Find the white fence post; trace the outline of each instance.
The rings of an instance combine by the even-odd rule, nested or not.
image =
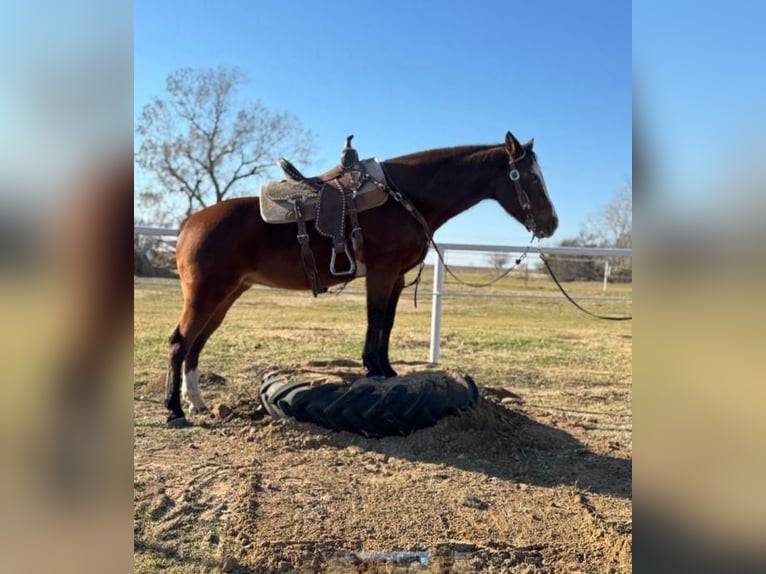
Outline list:
[[[607,286],[608,276],[610,272],[610,265],[608,260],[606,260],[605,263],[604,267],[603,288],[603,290],[604,294],[607,290]]]
[[[429,361],[435,364],[439,362],[440,356],[440,338],[441,320],[442,294],[444,282],[445,268],[441,259],[437,255],[434,267],[434,279],[432,297],[432,310],[431,325],[430,348],[430,354]]]
[[[524,283],[524,287],[527,288],[528,287],[529,273],[529,259],[525,259],[525,268]]]

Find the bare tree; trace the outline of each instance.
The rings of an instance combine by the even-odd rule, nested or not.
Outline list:
[[[510,260],[510,256],[508,253],[496,252],[487,255],[487,260],[490,265],[494,268],[498,276],[502,273],[504,269],[508,264]]]
[[[632,248],[632,181],[628,180],[626,184],[601,211],[590,216],[582,228],[578,237],[561,240],[560,246],[570,246]],[[547,259],[559,280],[566,281],[580,280],[589,281],[599,280],[604,275],[604,258],[585,256],[574,258],[558,255],[549,255]],[[630,258],[622,257],[607,257],[612,281],[632,281],[632,262]]]
[[[626,184],[601,211],[589,217],[582,233],[586,240],[600,246],[626,248],[632,247],[632,183],[630,179]]]
[[[161,227],[171,227],[180,223],[180,218],[173,214],[173,210],[165,194],[145,186],[134,191],[134,225],[145,225]]]
[[[136,155],[136,163],[156,177],[163,191],[183,195],[187,204],[186,215],[241,192],[243,180],[263,176],[281,154],[299,163],[309,161],[313,146],[313,134],[304,128],[299,120],[290,114],[272,112],[259,101],[238,106],[235,97],[238,90],[247,80],[238,68],[220,67],[216,69],[181,69],[167,76],[165,97],[157,97],[143,109],[138,119],[136,130],[141,142]]]
[[[159,267],[169,267],[174,269],[175,265],[169,265],[168,257],[157,257],[161,254],[165,255],[174,253],[173,243],[162,237],[134,234],[134,274],[148,276],[164,275],[169,276],[174,275],[167,269],[163,269]],[[164,195],[148,188],[137,189],[134,196],[134,225],[143,225],[165,227],[177,225],[178,221]]]
[[[603,260],[588,256],[579,256],[575,257],[557,254],[551,254],[546,257],[548,264],[555,274],[558,280],[563,281],[595,281],[603,277]],[[558,245],[562,247],[594,247],[593,243],[588,243],[581,235],[580,237],[561,240]],[[548,274],[548,268],[541,261],[539,269]]]
[[[581,234],[585,242],[602,247],[632,248],[632,180],[628,180],[626,184],[602,210],[589,218]],[[632,259],[624,257],[609,257],[610,277],[616,281],[632,281]]]

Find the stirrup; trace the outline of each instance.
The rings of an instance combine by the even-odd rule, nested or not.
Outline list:
[[[337,250],[333,248],[331,256],[330,269],[331,274],[335,276],[343,276],[355,274],[356,270],[356,260],[351,254],[345,241],[343,242],[344,254],[350,266],[348,270],[338,272],[335,265],[336,263]]]

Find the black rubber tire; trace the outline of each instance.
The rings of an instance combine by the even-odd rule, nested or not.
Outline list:
[[[431,426],[446,416],[455,414],[475,404],[479,398],[478,390],[472,378],[464,373],[442,373],[430,378],[395,377],[388,379],[362,379],[351,384],[311,381],[294,372],[273,371],[263,375],[259,395],[264,408],[272,417],[314,423],[335,431],[345,430],[369,437],[404,436],[416,430]]]

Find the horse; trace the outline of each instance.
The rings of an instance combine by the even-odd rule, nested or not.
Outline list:
[[[395,377],[389,358],[389,342],[405,274],[423,261],[429,250],[429,237],[447,221],[485,199],[493,199],[538,238],[552,237],[559,223],[533,148],[534,138],[522,145],[509,130],[503,144],[462,146],[423,151],[382,161],[389,192],[396,200],[357,214],[364,235],[367,329],[361,359],[369,377]],[[264,222],[260,213],[258,196],[228,199],[195,213],[184,222],[178,236],[176,258],[183,296],[183,307],[178,324],[170,337],[165,403],[170,427],[187,425],[181,402],[182,393],[191,413],[208,411],[199,391],[198,359],[208,339],[219,328],[232,304],[254,284],[303,291],[311,288],[302,267],[296,223],[274,225]],[[348,281],[329,272],[331,245],[309,224],[310,246],[314,253],[322,286],[329,287]]]

